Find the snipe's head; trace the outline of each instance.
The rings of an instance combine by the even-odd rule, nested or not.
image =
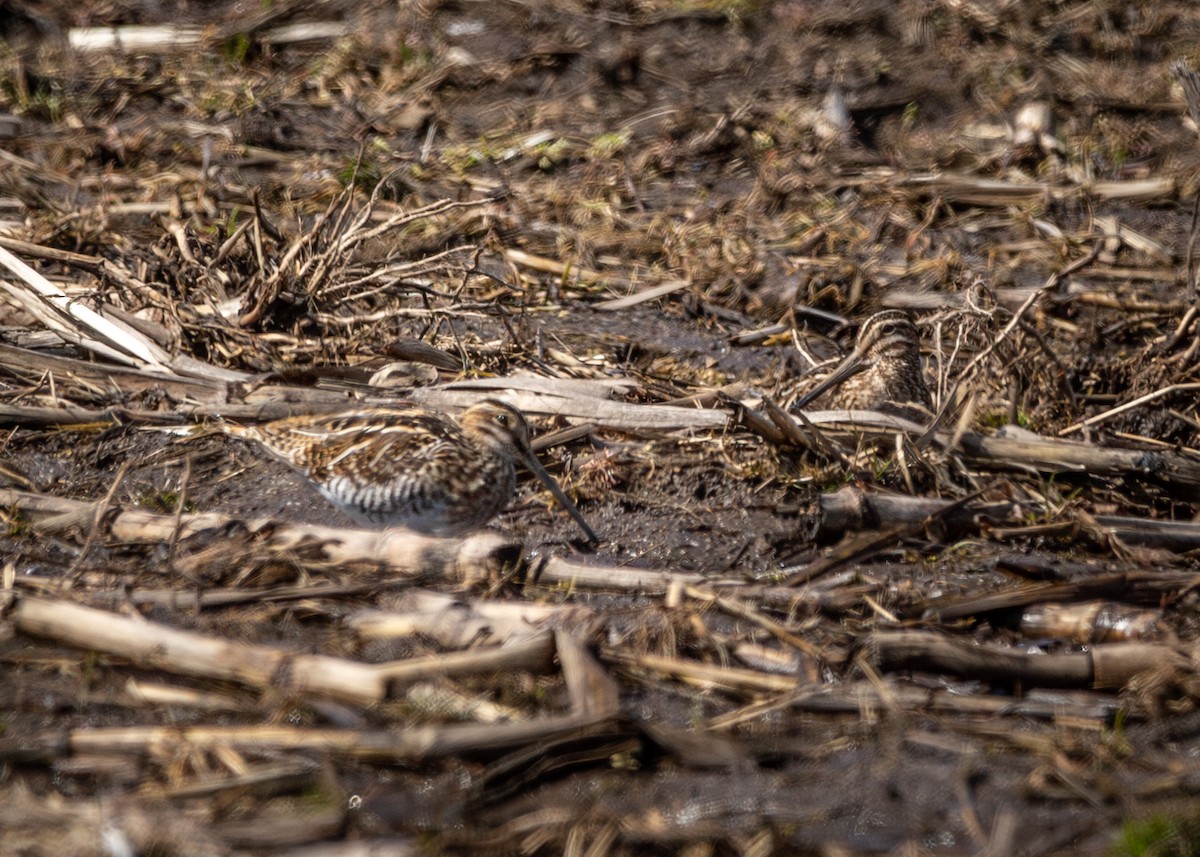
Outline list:
[[[531,456],[531,429],[523,414],[513,406],[497,399],[487,399],[470,407],[461,414],[459,421],[464,433],[475,442],[513,462],[526,462]]]
[[[884,310],[869,317],[863,324],[858,334],[854,351],[860,360],[867,364],[864,368],[879,365],[887,360],[899,363],[912,363],[919,366],[919,333],[911,318],[902,310]]]
[[[568,498],[557,483],[538,461],[532,450],[530,426],[522,413],[511,405],[497,399],[487,399],[467,409],[459,418],[464,434],[487,449],[514,463],[522,462],[554,496],[575,521],[589,542],[598,543],[598,538],[574,503]]]
[[[840,392],[838,404],[843,407],[877,410],[890,404],[914,402],[929,408],[930,396],[923,379],[919,349],[919,334],[915,325],[906,312],[899,310],[884,310],[869,317],[860,328],[854,349],[828,376],[796,401],[793,407],[802,408],[826,392],[848,381]]]

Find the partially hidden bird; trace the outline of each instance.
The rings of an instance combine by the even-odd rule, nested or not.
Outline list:
[[[253,441],[307,478],[327,500],[360,523],[369,526],[400,526],[419,533],[441,536],[460,535],[483,526],[510,503],[516,488],[516,463],[523,463],[548,489],[573,518],[589,542],[599,542],[595,532],[532,452],[530,424],[519,410],[506,402],[489,398],[466,409],[457,420],[423,407],[361,409],[326,415],[296,416],[254,426],[224,425],[225,432]]]
[[[829,375],[795,401],[791,408],[799,409],[822,397],[821,405],[834,409],[879,411],[919,422],[928,421],[932,413],[932,399],[925,381],[920,358],[918,330],[908,314],[899,310],[885,310],[868,317],[860,328],[853,350]]]

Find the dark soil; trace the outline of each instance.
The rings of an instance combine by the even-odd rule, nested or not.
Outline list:
[[[965,428],[988,432],[1012,418],[1046,437],[1140,395],[1197,381],[1198,333],[1186,294],[1200,149],[1169,63],[1200,64],[1200,10],[1187,2],[812,2],[84,4],[16,0],[0,6],[0,241],[80,299],[108,303],[171,334],[173,351],[274,384],[375,396],[367,379],[418,340],[452,355],[462,372],[417,365],[418,381],[385,393],[467,377],[632,378],[631,403],[670,403],[693,396],[732,413],[768,394],[785,400],[806,372],[854,342],[842,326],[889,305],[916,310],[939,402],[987,343],[1003,342],[969,383],[977,398]],[[844,599],[827,608],[760,609],[817,652],[800,650],[692,595],[599,591],[508,578],[465,593],[454,582],[423,583],[470,598],[589,607],[588,644],[620,687],[620,719],[513,751],[436,752],[400,765],[317,750],[247,752],[167,742],[124,757],[71,749],[70,735],[102,727],[222,725],[406,731],[457,717],[399,697],[367,708],[169,673],[99,652],[79,651],[0,623],[0,854],[245,854],[362,844],[388,854],[1195,854],[1200,852],[1195,580],[1154,591],[1114,588],[1108,601],[1155,613],[1149,642],[1174,644],[1187,663],[1139,677],[1118,693],[879,667],[871,632],[901,628],[1043,654],[1085,652],[1092,641],[1017,630],[1020,617],[998,610],[947,623],[923,609],[934,600],[1023,587],[1004,558],[1034,559],[1055,580],[1134,572],[1196,573],[1195,557],[1105,537],[1094,515],[1191,520],[1197,503],[1168,482],[984,469],[922,447],[843,440],[852,462],[778,444],[740,425],[723,432],[599,430],[541,454],[603,539],[585,552],[570,519],[529,479],[492,528],[524,543],[529,569],[546,556],[771,584],[830,549],[812,542],[818,494],[845,486],[952,499],[976,492],[1025,504],[1028,527],[914,528],[813,587]],[[175,545],[120,542],[97,521],[49,532],[16,508],[5,514],[6,603],[39,592],[225,639],[374,662],[441,653],[435,639],[363,643],[346,629],[356,610],[391,607],[412,582],[371,568],[329,568],[314,551],[280,558],[240,526]],[[10,355],[0,360],[0,398],[6,406],[121,408],[144,417],[84,424],[7,423],[0,486],[174,514],[177,509],[345,527],[351,523],[290,470],[206,424],[188,434],[196,402],[169,388],[105,384]],[[1069,437],[1106,445],[1197,455],[1195,389],[1186,385]],[[458,694],[540,718],[566,709],[571,692],[560,676],[515,673],[434,682]],[[188,591],[329,583],[363,584],[354,594],[191,610],[130,601],[139,589]],[[373,224],[442,199],[474,204],[424,216],[355,247],[321,277],[294,277],[298,262],[327,251],[347,218],[371,206]],[[137,24],[199,27],[198,45],[90,52],[67,47],[78,28]],[[687,681],[627,659],[647,654],[798,679],[786,693]],[[104,363],[81,348],[31,337],[45,328],[14,301],[0,305],[0,343]],[[261,765],[301,762],[302,773],[187,797],[181,787]],[[999,333],[1030,292],[1099,245],[1098,257],[1041,295],[1010,339]],[[137,702],[129,681],[186,689],[221,705]],[[5,238],[98,257],[108,274],[23,252]],[[613,311],[604,302],[676,279],[688,285],[662,298]],[[340,33],[292,41],[280,27],[340,23]],[[181,575],[176,564],[224,544],[221,560]],[[980,282],[992,310],[972,316],[962,302]],[[1051,118],[1031,130],[1018,119],[1033,104]],[[751,641],[780,656],[769,665],[746,654]]]

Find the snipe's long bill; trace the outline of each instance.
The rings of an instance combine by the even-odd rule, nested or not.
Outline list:
[[[482,526],[509,504],[516,489],[516,463],[521,462],[544,484],[571,516],[590,543],[599,539],[576,507],[532,453],[530,425],[520,411],[503,401],[488,399],[465,410],[458,421],[424,408],[354,410],[338,414],[294,417],[255,426],[225,426],[229,434],[253,440],[307,478],[325,498],[358,521],[372,526],[397,526],[432,535],[460,535]]]
[[[897,310],[886,310],[870,316],[862,325],[853,350],[829,375],[797,400],[792,407],[799,410],[828,392],[827,400],[830,407],[849,410],[871,410],[894,414],[919,421],[931,415],[932,398],[925,382],[920,360],[918,330],[907,313]]]
[[[526,467],[551,493],[559,503],[569,514],[583,533],[588,543],[597,544],[599,539],[575,504],[563,491],[551,474],[540,463],[532,449],[527,447],[523,461]]]

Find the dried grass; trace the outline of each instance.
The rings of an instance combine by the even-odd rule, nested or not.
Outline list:
[[[902,851],[936,825],[975,849],[1008,854],[1019,815],[1027,853],[1049,853],[1063,830],[1112,831],[1118,804],[1154,812],[1162,785],[1195,790],[1171,749],[1196,702],[1197,350],[1189,236],[1200,161],[1167,60],[1189,57],[1200,19],[1189,4],[915,2],[646,4],[584,13],[574,7],[456,4],[182,7],[175,22],[138,10],[17,4],[11,46],[0,58],[0,242],[6,263],[0,353],[5,495],[6,734],[0,752],[22,785],[8,787],[9,816],[31,853],[100,853],[82,834],[109,818],[136,849],[196,847],[214,854],[400,828],[450,850],[634,854],[651,847],[764,853],[864,847],[849,800],[873,807],[894,835],[870,846]],[[414,398],[453,409],[500,390],[549,427],[566,490],[603,518],[600,555],[571,556],[543,498],[526,496],[500,525],[522,536],[380,554],[382,538],[283,523],[303,487],[207,437],[179,439],[158,429],[209,419],[254,419]],[[835,326],[889,306],[916,312],[939,413],[923,426],[863,413],[790,414],[773,403],[837,350]],[[392,605],[403,567],[440,593]],[[976,767],[1024,787],[996,797],[975,791]],[[161,637],[132,652],[133,631],[106,642],[88,635],[108,623]],[[364,776],[381,783],[361,815],[346,809]],[[25,820],[33,803],[65,832],[39,836]],[[169,659],[180,640],[235,654]],[[1048,625],[1046,607],[1086,600],[1084,613]],[[921,789],[962,778],[955,806]],[[34,38],[39,15],[62,26],[69,39]],[[50,770],[77,795],[44,801]],[[435,811],[411,797],[435,791],[458,801]],[[1079,648],[1120,631],[1121,650]],[[524,630],[527,660],[506,661]]]

